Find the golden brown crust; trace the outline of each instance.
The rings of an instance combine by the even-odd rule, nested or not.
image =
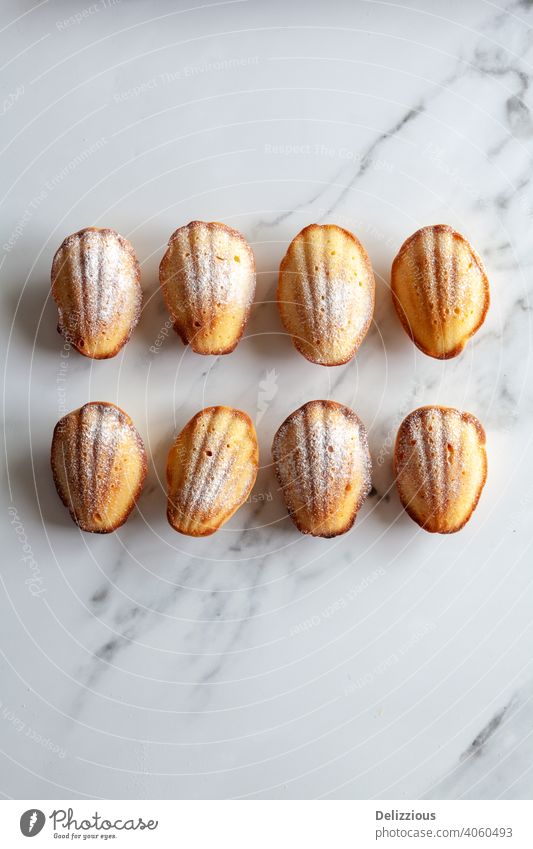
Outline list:
[[[240,341],[248,319],[255,291],[255,262],[251,246],[240,232],[220,222],[191,221],[188,225],[178,228],[169,238],[167,250],[160,264],[159,277],[164,300],[175,330],[185,344],[189,344],[195,353],[221,355],[231,353]]]
[[[112,403],[96,401],[70,412],[57,423],[54,429],[51,451],[51,465],[56,490],[63,503],[67,507],[74,522],[84,531],[94,533],[110,533],[124,524],[134,507],[142,490],[147,472],[147,459],[143,442],[130,417],[120,408]]]
[[[52,295],[58,307],[58,332],[83,355],[93,359],[106,359],[115,356],[129,340],[140,318],[142,305],[142,291],[140,283],[140,268],[132,244],[112,228],[87,227],[66,237],[54,255],[51,274]]]
[[[176,531],[189,536],[199,537],[213,534],[229,519],[248,498],[256,479],[258,468],[258,445],[254,426],[249,416],[240,410],[223,406],[204,408],[191,419],[177,437],[170,449],[167,464],[167,478],[168,494],[167,517],[170,524]]]
[[[479,501],[487,476],[486,438],[484,429],[478,419],[470,413],[447,407],[430,405],[413,410],[401,424],[397,435],[393,462],[399,496],[403,506],[410,517],[428,532],[445,534],[454,533],[462,529],[469,520]]]
[[[330,538],[346,533],[354,524],[358,511],[371,489],[371,463],[365,426],[354,411],[339,403],[327,400],[309,401],[287,417],[274,436],[272,452],[276,473],[290,517],[301,533]]]
[[[277,293],[277,299],[281,320],[295,347],[309,361],[326,366],[342,365],[352,359],[369,329],[373,316],[375,296],[374,276],[370,260],[363,246],[355,236],[347,230],[334,224],[321,225],[314,223],[304,228],[292,241],[280,265]]]
[[[467,239],[448,225],[438,224],[424,227],[415,232],[404,242],[393,262],[391,274],[391,292],[395,309],[405,331],[417,347],[428,356],[439,359],[450,359],[461,353],[469,339],[474,335],[484,322],[490,303],[489,282],[481,259]],[[463,285],[459,288],[457,278],[458,258],[468,255],[469,265],[463,269]],[[439,244],[451,239],[453,243],[452,251],[444,251],[444,260],[440,255]],[[464,305],[465,299],[472,311],[473,320],[463,321],[467,310]],[[409,303],[416,291],[417,303]],[[454,329],[460,322],[465,324],[464,328]],[[475,265],[477,276],[470,272]],[[452,340],[445,344],[444,335]],[[435,278],[434,283],[428,283],[431,276]],[[424,249],[423,242],[429,242],[429,246]],[[472,278],[469,286],[468,276]],[[474,287],[480,291],[474,293]],[[432,297],[434,303],[428,303]]]

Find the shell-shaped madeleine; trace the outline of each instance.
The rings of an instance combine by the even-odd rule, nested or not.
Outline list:
[[[372,268],[366,251],[354,235],[338,226],[312,224],[301,231],[292,241],[281,263],[277,294],[278,307],[283,325],[291,337],[296,349],[312,362],[327,366],[339,365],[347,362],[354,356],[370,326],[374,310],[375,284]]]
[[[170,449],[167,466],[168,501],[167,514],[169,522],[176,531],[193,537],[206,536],[215,532],[232,516],[248,497],[256,480],[258,465],[258,447],[256,434],[252,421],[246,413],[229,407],[215,406],[203,409],[192,418],[178,436]]]
[[[489,306],[489,284],[481,259],[464,237],[447,225],[426,226],[414,233],[402,246],[392,265],[391,286],[394,305],[405,330],[419,349],[428,355],[440,359],[447,359],[458,355],[471,337],[483,323]]]
[[[129,339],[140,318],[142,299],[139,265],[132,245],[114,230],[89,227],[67,237],[56,252],[52,266],[52,293],[58,309],[58,331],[83,355],[96,359],[103,359],[115,356]]]
[[[129,416],[114,404],[103,402],[91,402],[69,413],[58,422],[54,430],[51,454],[51,462],[54,480],[60,498],[68,508],[74,521],[82,530],[97,533],[109,533],[124,523],[132,510],[143,487],[147,469],[146,454],[142,440]]]
[[[445,407],[429,406],[420,408],[410,413],[400,425],[395,445],[394,464],[398,490],[401,501],[408,514],[425,530],[436,533],[452,533],[461,529],[469,519],[478,502],[486,479],[487,463],[485,448],[485,433],[480,423],[472,414]]]
[[[316,400],[307,403],[293,413],[282,423],[273,440],[272,453],[276,471],[290,517],[302,533],[323,537],[332,537],[344,533],[352,527],[359,509],[371,488],[371,463],[365,427],[354,411],[333,401]]]
[[[194,221],[175,231],[170,238],[167,250],[161,262],[159,271],[160,283],[166,305],[174,324],[174,328],[185,344],[189,344],[194,352],[201,354],[228,354],[235,348],[243,333],[255,292],[255,264],[251,247],[241,233],[221,223]]]

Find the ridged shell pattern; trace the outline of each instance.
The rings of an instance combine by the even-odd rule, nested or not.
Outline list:
[[[278,304],[283,324],[292,337],[295,347],[310,361],[324,365],[338,365],[346,362],[354,355],[367,332],[373,316],[375,282],[369,259],[362,245],[351,233],[334,225],[319,225],[313,224],[301,231],[292,242],[281,264],[278,291]]]
[[[52,292],[58,308],[58,330],[84,355],[95,358],[106,358],[115,355],[128,340],[140,317],[142,298],[139,267],[133,248],[127,240],[111,229],[87,228],[67,237],[55,254],[52,269]]]
[[[185,343],[199,354],[228,354],[237,344],[243,332],[255,292],[255,267],[253,253],[246,239],[238,232],[218,222],[209,223],[194,221],[176,231],[170,238],[168,247],[160,266],[160,281],[166,304],[177,332]]]
[[[309,402],[290,415],[280,427],[274,438],[272,450],[277,475],[290,516],[300,531],[317,536],[330,537],[346,532],[353,524],[359,508],[371,489],[371,463],[365,427],[353,410],[335,402],[318,400]]]
[[[255,482],[258,465],[258,448],[255,430],[248,415],[232,408],[219,406],[203,409],[187,424],[170,449],[167,467],[168,497],[168,521],[178,532],[193,536],[205,536],[213,533],[228,520],[248,496]]]
[[[63,417],[55,427],[52,445],[52,468],[57,489],[61,498],[70,511],[73,519],[84,530],[103,533],[113,530],[124,522],[131,511],[142,487],[146,473],[146,455],[142,441],[129,416],[113,404],[93,401]]]
[[[410,237],[403,245],[393,263],[391,283],[394,303],[399,316],[407,332],[418,347],[430,356],[443,359],[456,356],[483,322],[489,305],[489,287],[482,261],[465,238],[447,225],[436,225],[422,228]]]
[[[485,482],[487,466],[485,448],[485,433],[479,421],[471,414],[454,409],[434,406],[420,408],[410,413],[402,423],[398,432],[395,451],[395,468],[400,499],[410,516],[429,532],[450,533],[457,531],[464,526],[477,504]]]

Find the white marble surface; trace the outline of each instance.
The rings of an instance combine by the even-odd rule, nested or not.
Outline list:
[[[5,359],[4,406],[8,469],[3,495],[0,749],[0,791],[7,797],[527,798],[533,789],[531,583],[533,398],[531,312],[532,281],[533,11],[528,2],[317,2],[99,0],[95,3],[2,0],[2,340]],[[345,367],[326,369],[306,362],[283,335],[273,300],[278,264],[292,236],[312,221],[338,223],[355,231],[370,252],[378,283],[375,322],[357,357]],[[300,537],[287,518],[269,466],[271,438],[281,420],[304,401],[327,396],[352,406],[369,427],[376,488],[350,534],[328,541]],[[157,267],[170,232],[193,218],[221,220],[244,231],[254,247],[258,268],[257,300],[245,336],[234,354],[217,359],[195,356],[172,334],[152,353],[167,320],[157,286]],[[466,234],[486,261],[493,300],[486,323],[461,356],[447,363],[428,359],[411,345],[394,314],[389,293],[390,263],[402,241],[421,225],[445,221]],[[137,510],[119,532],[108,537],[80,534],[58,500],[48,468],[52,428],[60,415],[92,399],[115,401],[132,415],[150,454],[149,478]],[[440,403],[470,410],[485,424],[490,478],[469,526],[451,538],[425,534],[403,513],[391,482],[390,445],[402,416],[421,403]],[[240,406],[256,418],[263,464],[253,498],[216,537],[192,541],[173,532],[165,519],[164,468],[169,441],[195,411],[212,402]],[[54,251],[66,234],[90,224],[112,226],[131,239],[142,263],[144,315],[129,345],[112,361],[92,362],[63,346],[49,294],[49,269]]]

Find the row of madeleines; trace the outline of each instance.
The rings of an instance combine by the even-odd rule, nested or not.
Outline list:
[[[366,251],[354,235],[334,225],[310,225],[294,238],[280,266],[278,301],[281,317],[297,349],[310,361],[329,366],[344,364],[353,357],[372,323],[375,281]],[[273,443],[273,460],[288,510],[299,531],[329,538],[348,531],[370,489],[371,465],[365,427],[353,411],[332,401],[311,401],[295,412],[280,426]],[[160,284],[177,333],[197,354],[231,353],[242,336],[255,291],[255,270],[252,250],[242,235],[220,223],[193,222],[173,233],[160,267]],[[489,304],[488,281],[480,258],[463,237],[444,224],[419,229],[403,245],[393,264],[391,289],[398,314],[413,342],[430,357],[447,358],[457,355],[483,321]],[[110,403],[91,403],[67,415],[56,425],[52,447],[52,465],[57,491],[82,530],[105,533],[116,529],[126,520],[140,494],[146,473],[146,457],[142,441],[128,415]],[[468,520],[477,503],[486,478],[485,435],[480,423],[470,414],[443,407],[425,407],[411,413],[399,427],[394,460],[400,498],[409,514],[427,531],[447,533],[459,530]],[[131,244],[113,230],[89,228],[66,238],[54,257],[51,288],[59,310],[58,328],[81,353],[94,358],[113,357],[128,340],[140,316],[142,298],[137,261]],[[258,464],[257,438],[248,415],[223,406],[202,410],[185,427],[170,450],[167,468],[169,522],[176,530],[195,537],[214,533],[245,501],[254,485]]]
[[[371,462],[365,426],[353,410],[332,400],[310,401],[287,417],[276,432],[272,447],[274,466],[289,514],[300,532],[326,538],[343,534],[353,526],[359,508],[371,490]],[[115,530],[127,520],[143,487],[148,464],[143,442],[130,417],[113,403],[91,402],[63,417],[55,427],[52,445],[52,468],[57,491],[77,525],[86,532],[108,533]],[[394,466],[400,499],[407,512],[426,531],[451,534],[465,526],[477,504],[486,478],[485,434],[479,421],[471,414],[439,406],[426,406],[409,413],[400,426],[395,443]],[[259,458],[256,432],[250,417],[244,412],[222,405],[203,409],[190,420],[172,444],[167,460],[168,520],[176,531],[194,537],[208,536],[218,530],[248,498],[256,480]]]
[[[292,241],[280,266],[277,300],[281,319],[295,346],[309,361],[326,366],[343,365],[355,355],[371,324],[374,309],[375,285],[371,263],[363,246],[354,235],[335,225],[311,225],[302,230]],[[253,252],[243,235],[223,224],[194,221],[172,233],[159,270],[161,289],[176,332],[196,353],[210,355],[228,354],[236,347],[245,329],[255,291],[255,266]],[[402,246],[392,265],[391,288],[396,311],[411,340],[426,354],[443,360],[457,355],[483,322],[489,305],[489,285],[482,262],[466,239],[447,225],[433,225],[415,232]],[[52,267],[52,291],[59,313],[58,329],[81,354],[98,360],[114,356],[126,344],[140,318],[142,302],[139,265],[132,245],[114,230],[90,227],[68,236],[56,252]]]

